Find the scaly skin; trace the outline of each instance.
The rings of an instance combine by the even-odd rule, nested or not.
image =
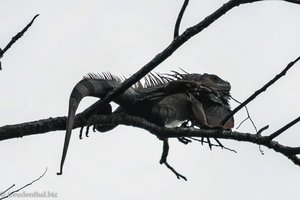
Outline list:
[[[212,128],[217,127],[219,128],[230,129],[234,127],[234,121],[232,117],[223,127],[219,122],[231,112],[228,101],[230,97],[229,93],[231,88],[229,83],[215,75],[207,74],[180,74],[175,72],[173,74],[166,76],[152,74],[145,79],[146,84],[143,87],[140,83],[135,87],[130,88],[113,100],[116,103],[120,106],[115,112],[125,112],[131,115],[142,117],[151,122],[161,126],[172,127],[180,125],[187,120],[191,121],[193,124],[202,128]],[[82,98],[89,96],[101,98],[105,96],[112,90],[121,84],[121,79],[105,72],[103,75],[90,75],[76,84],[71,94],[69,102],[69,110],[67,123],[65,140],[63,150],[59,175],[62,174],[63,165],[65,160],[73,126],[76,110]],[[115,126],[103,126],[99,125],[95,128],[102,132],[110,130]]]

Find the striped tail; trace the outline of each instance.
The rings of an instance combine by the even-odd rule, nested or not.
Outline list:
[[[57,173],[58,176],[62,174],[63,167],[67,153],[73,127],[76,111],[79,104],[82,99],[87,96],[90,96],[102,98],[109,92],[120,85],[120,83],[114,80],[107,80],[99,79],[87,78],[80,81],[74,88],[70,96],[69,103],[69,108],[66,128],[66,132],[61,161],[60,168],[60,172]],[[134,89],[130,88],[116,98],[114,101],[115,102],[120,105],[126,106],[134,102],[136,93]]]
[[[60,166],[60,172],[57,173],[57,175],[62,175],[62,173],[63,167],[67,152],[71,136],[71,134],[74,122],[75,114],[78,106],[81,99],[77,99],[72,97],[72,94],[69,101],[69,108],[67,121],[65,138],[64,143],[62,156]]]
[[[74,122],[76,111],[80,102],[83,98],[87,96],[100,97],[100,98],[106,95],[106,94],[109,89],[113,89],[113,86],[107,83],[108,82],[103,80],[87,79],[83,79],[75,86],[70,96],[69,103],[68,117],[67,119],[66,132],[61,161],[60,166],[60,172],[57,173],[57,175],[61,175],[63,170],[63,167],[67,153],[68,148],[70,140]]]

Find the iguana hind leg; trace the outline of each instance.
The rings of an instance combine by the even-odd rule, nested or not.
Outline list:
[[[110,104],[108,104],[98,109],[95,113],[95,114],[99,114],[104,115],[112,114],[112,108]],[[100,125],[102,124],[98,125],[94,125],[93,128],[94,133],[96,129],[97,131],[101,132],[105,132],[108,131],[114,128],[111,128],[111,126],[107,127],[106,125]],[[88,137],[89,137],[89,131],[90,125],[87,125],[86,128],[85,136]],[[79,133],[79,138],[82,139],[82,135],[84,127],[81,127],[80,134]],[[89,121],[90,120],[92,116],[88,119],[88,123]]]
[[[102,133],[107,132],[115,128],[116,126],[117,128],[117,125],[103,124],[96,124],[98,125],[94,125],[93,128],[94,132],[97,131]],[[113,113],[112,110],[111,106],[109,112],[105,113],[100,113],[103,114],[107,114],[118,113],[123,112],[123,110],[121,106],[119,106]]]

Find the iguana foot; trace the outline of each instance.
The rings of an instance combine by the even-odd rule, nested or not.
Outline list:
[[[214,126],[212,126],[208,124],[204,125],[203,125],[199,128],[206,129],[211,129],[224,130],[223,126],[218,125]]]
[[[192,142],[193,141],[185,137],[180,137],[178,138],[177,138],[179,142],[180,142],[186,145]]]
[[[82,135],[84,127],[85,126],[81,127],[79,135],[79,139],[82,139],[83,138]],[[89,130],[90,126],[86,126],[85,136],[88,137],[89,137]]]

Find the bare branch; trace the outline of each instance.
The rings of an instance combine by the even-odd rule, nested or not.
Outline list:
[[[170,56],[181,46],[187,41],[194,36],[202,31],[223,15],[233,8],[238,6],[242,4],[255,2],[256,1],[238,0],[231,0],[224,4],[218,9],[199,23],[187,29],[180,35],[173,40],[170,45],[163,50],[163,51],[158,54],[149,62],[129,78],[127,79],[117,88],[108,93],[106,97],[98,101],[88,108],[83,112],[82,112],[80,117],[86,120],[93,114],[94,114],[96,109],[102,107],[116,97],[122,93],[130,87],[137,82],[148,73],[152,71],[156,67]],[[295,4],[298,0],[290,0]],[[224,123],[225,124],[230,117],[228,117]],[[241,105],[242,108],[245,105]],[[234,112],[232,115],[233,116]]]
[[[244,3],[243,4],[247,3],[251,3],[263,1],[268,1],[266,0],[240,0]],[[291,3],[300,4],[300,0],[281,0],[284,1]]]
[[[116,123],[131,126],[142,128],[149,131],[151,133],[160,138],[167,138],[190,137],[201,137],[214,138],[229,139],[239,141],[243,141],[265,146],[273,150],[282,154],[291,160],[297,165],[300,166],[300,159],[295,155],[300,153],[300,147],[293,147],[285,146],[275,141],[270,140],[268,136],[263,136],[256,134],[245,133],[233,131],[224,130],[206,129],[182,128],[169,128],[161,127],[149,122],[142,118],[128,115],[124,113],[120,113],[118,114],[114,114],[109,117],[107,116],[94,116],[90,123],[95,124],[99,124],[103,123],[116,125]]]
[[[300,147],[293,147],[285,146],[275,141],[270,140],[269,136],[263,136],[256,134],[246,133],[226,130],[208,129],[180,128],[167,128],[158,126],[139,117],[128,115],[124,113],[116,113],[111,115],[94,115],[90,121],[89,125],[99,124],[116,125],[120,124],[142,128],[148,131],[159,138],[168,138],[191,137],[202,137],[211,138],[228,139],[238,141],[242,141],[265,146],[275,151],[280,153],[293,161],[296,165],[300,166],[300,159],[295,155],[300,153]],[[58,130],[65,130],[66,116],[54,119],[48,119],[8,126],[0,127],[0,140],[37,134]],[[87,125],[83,120],[77,117],[74,124],[74,128],[81,127]]]
[[[272,140],[276,137],[278,136],[285,131],[300,121],[300,116],[298,117],[292,121],[281,128],[275,132],[273,133],[269,136],[267,137],[271,140]]]
[[[17,124],[13,125],[7,125],[0,128],[0,141],[3,140],[15,138],[19,138],[25,136],[44,133],[52,131],[63,130],[65,130],[66,126],[66,117],[59,117],[55,118],[43,119],[41,120],[24,123]],[[77,126],[75,127],[83,126],[83,124],[77,124]],[[76,122],[79,123],[79,120],[76,120]]]
[[[258,135],[261,135],[261,133],[269,128],[269,125],[267,125],[265,126],[259,130],[257,132]]]
[[[7,195],[3,197],[0,198],[0,200],[5,199],[9,197],[13,194],[18,192],[27,187],[38,181],[46,174],[47,170],[47,167],[43,174],[36,179],[29,183],[23,186],[18,189],[11,192]],[[14,186],[14,185],[12,186],[7,190],[6,191],[6,192]]]
[[[174,35],[173,37],[175,40],[176,36],[177,38],[179,34],[179,30],[182,18],[187,6],[189,2],[189,0],[184,0],[184,2],[177,18],[174,31]]]
[[[284,0],[284,1],[297,4],[300,4],[300,0]]]
[[[129,78],[124,81],[119,87],[113,90],[104,98],[98,101],[81,113],[81,117],[84,119],[88,119],[88,117],[95,113],[96,108],[100,108],[111,101],[117,96],[122,93],[130,87],[137,82],[144,76],[165,60],[175,52],[178,48],[192,37],[199,33],[210,25],[215,21],[226,13],[233,8],[240,5],[242,3],[238,0],[231,0],[223,5],[213,13],[207,17],[202,21],[194,26],[187,29],[179,36],[174,39],[168,47],[158,54],[149,62]]]
[[[278,80],[285,75],[290,68],[298,61],[299,61],[300,57],[299,55],[299,57],[294,60],[295,61],[290,62],[282,72],[278,74],[271,80],[260,89],[258,90],[248,98],[242,103],[233,110],[226,118],[222,120],[221,124],[223,124],[223,125],[236,113],[250,102],[255,99],[258,95],[265,91],[266,91],[266,89],[272,85]]]
[[[176,176],[178,179],[185,179],[183,180],[187,181],[187,178],[184,176],[178,173],[173,167],[168,164],[168,162],[163,163],[165,164],[167,168],[171,170]]]
[[[4,191],[1,193],[0,192],[0,197],[8,191],[16,185],[14,184],[12,185]]]
[[[161,156],[160,163],[161,164],[165,163],[167,161],[167,157],[169,152],[169,146],[168,139],[164,139],[163,142],[163,151]]]
[[[12,38],[10,42],[5,46],[3,50],[1,48],[0,51],[0,59],[1,59],[6,51],[19,39],[23,36],[23,35],[33,23],[35,19],[40,15],[38,13],[37,16],[36,14],[32,20],[31,20],[23,30],[18,33],[13,37]],[[0,70],[2,70],[1,65],[0,63]]]
[[[160,164],[165,164],[165,166],[169,169],[175,174],[178,179],[182,179],[181,178],[185,180],[186,182],[187,180],[188,179],[184,176],[180,174],[170,165],[169,164],[167,161],[167,157],[169,152],[169,145],[168,140],[166,137],[163,141],[163,150],[162,155],[160,160]]]

